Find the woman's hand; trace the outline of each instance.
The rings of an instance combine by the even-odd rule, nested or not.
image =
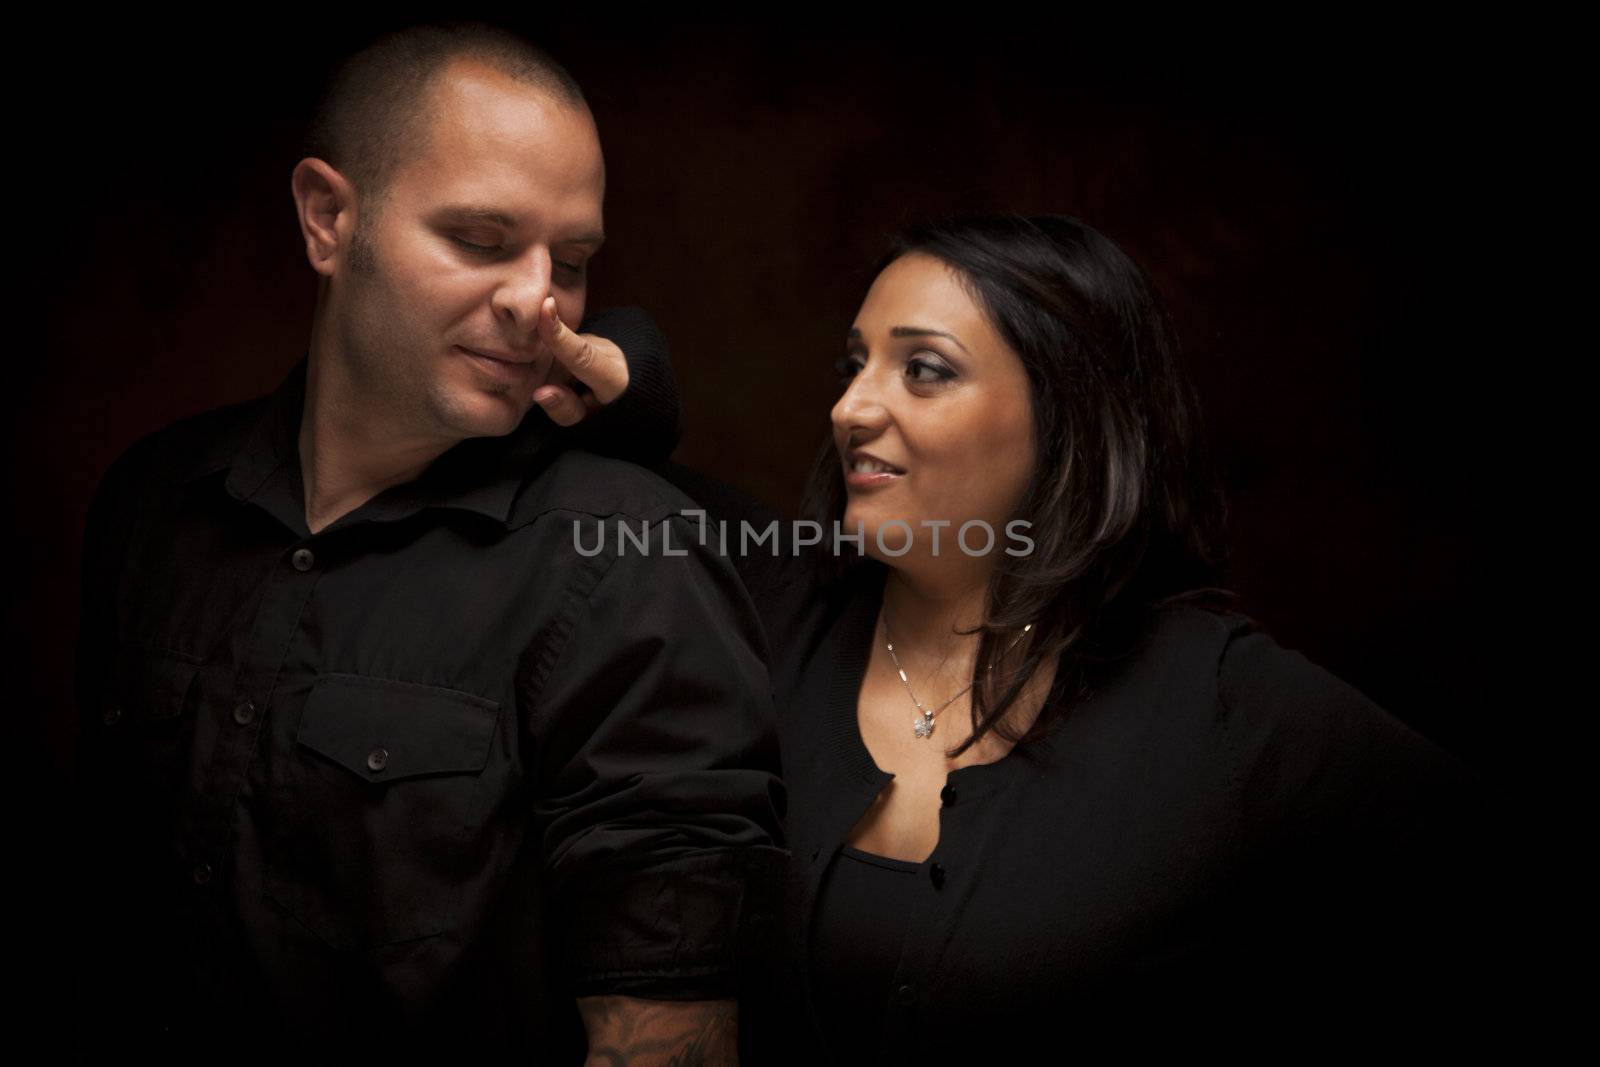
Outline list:
[[[596,334],[576,334],[560,321],[554,297],[548,297],[542,306],[537,328],[540,338],[553,354],[551,380],[534,391],[533,397],[554,423],[563,426],[572,426],[622,394],[630,381],[624,353],[616,344]],[[569,380],[582,384],[588,391],[581,393],[567,384]],[[565,372],[558,381],[558,367]]]

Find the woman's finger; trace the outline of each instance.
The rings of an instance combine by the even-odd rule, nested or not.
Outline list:
[[[628,384],[627,364],[622,350],[612,342],[596,335],[575,333],[560,321],[554,297],[547,297],[540,313],[538,329],[541,339],[551,351],[555,359],[577,379],[587,385],[601,404],[608,403],[620,396]]]
[[[566,386],[562,385],[544,385],[535,391],[534,399],[550,418],[554,422],[561,426],[572,426],[582,421],[592,409],[585,403],[585,399]],[[597,402],[594,409],[599,407]]]

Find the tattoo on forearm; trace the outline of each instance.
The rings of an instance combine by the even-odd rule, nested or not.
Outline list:
[[[737,1067],[737,1013],[734,1001],[658,1001],[627,997],[585,997],[578,1001],[589,1039],[587,1064],[591,1067]]]

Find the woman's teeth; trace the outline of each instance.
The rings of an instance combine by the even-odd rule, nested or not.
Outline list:
[[[875,473],[889,473],[900,474],[905,473],[897,468],[871,460],[857,459],[854,464],[852,469],[854,473],[866,474]]]

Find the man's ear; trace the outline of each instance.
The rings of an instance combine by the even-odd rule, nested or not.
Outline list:
[[[291,188],[310,266],[320,274],[329,277],[333,275],[341,253],[347,249],[354,231],[355,213],[353,188],[343,175],[322,159],[307,156],[297,164],[291,176]]]

